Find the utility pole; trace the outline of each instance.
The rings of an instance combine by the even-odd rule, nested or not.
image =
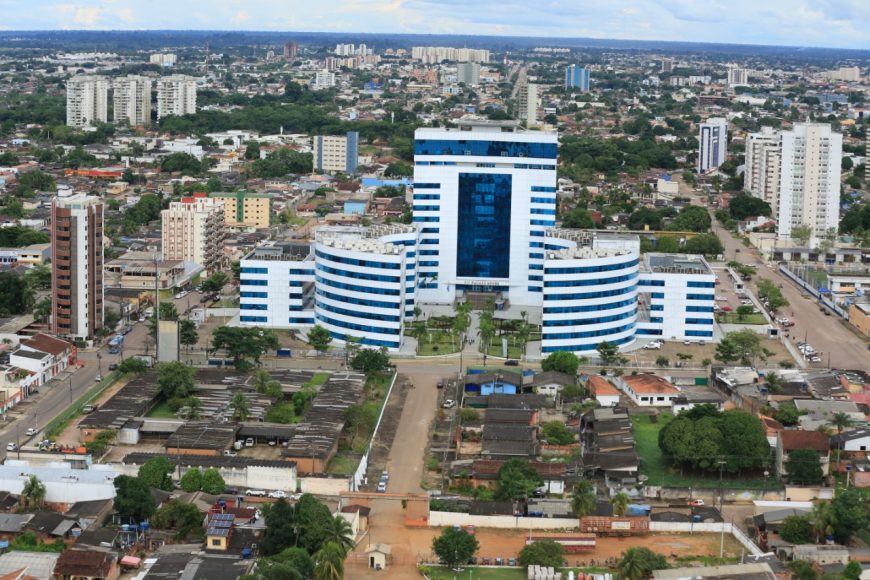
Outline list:
[[[720,558],[722,558],[724,553],[724,542],[725,520],[723,513],[724,494],[723,479],[723,469],[726,462],[720,459],[718,462],[720,470],[720,503],[719,507],[720,515],[722,518],[722,524],[720,530]]]
[[[154,266],[155,270],[154,274],[155,278],[155,309],[154,313],[155,319],[155,365],[159,360],[159,333],[160,309],[159,290],[160,292],[159,283],[159,267],[158,256],[155,252],[154,257]]]

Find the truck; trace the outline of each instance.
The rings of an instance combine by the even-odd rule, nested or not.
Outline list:
[[[580,519],[580,531],[586,533],[592,533],[600,535],[631,535],[641,533],[645,533],[649,531],[649,517],[619,517],[597,516],[586,516]]]
[[[124,341],[124,334],[116,334],[110,341],[108,345],[109,349],[108,350],[110,354],[117,354],[119,353]]]

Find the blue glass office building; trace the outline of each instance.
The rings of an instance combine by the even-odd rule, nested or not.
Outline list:
[[[565,88],[573,88],[578,89],[584,92],[589,91],[590,87],[590,73],[589,69],[583,68],[573,63],[566,68],[565,79]]]

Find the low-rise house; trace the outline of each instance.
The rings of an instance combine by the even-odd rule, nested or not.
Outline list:
[[[12,551],[0,555],[0,577],[5,579],[7,575],[20,572],[23,576],[13,576],[13,578],[36,579],[40,579],[51,578],[54,568],[61,554],[57,553],[49,553],[18,551]]]
[[[654,571],[652,576],[654,580],[681,580],[697,578],[728,580],[778,580],[777,576],[768,563],[761,562],[757,563],[747,563],[716,566],[691,567],[673,568]]]
[[[61,553],[55,565],[51,578],[55,580],[117,580],[120,575],[120,568],[115,554],[107,551],[71,549]]]
[[[832,564],[848,564],[849,560],[849,550],[845,546],[837,545],[795,545],[793,549],[793,556],[795,560],[801,560],[810,562],[820,566],[824,566]]]
[[[45,384],[62,372],[75,361],[75,348],[73,344],[58,338],[40,333],[27,340],[21,342],[18,348],[10,354],[9,365],[29,371],[38,377],[37,386]]]
[[[25,484],[31,475],[35,475],[44,485],[46,490],[44,501],[48,504],[53,504],[64,511],[75,502],[109,499],[114,498],[115,492],[113,481],[118,474],[104,466],[94,466],[90,469],[73,469],[65,467],[43,466],[35,467],[30,465],[25,461],[11,460],[7,459],[6,463],[0,466],[0,488],[20,496]]]
[[[783,430],[778,433],[776,452],[776,461],[777,473],[784,479],[787,475],[786,465],[790,453],[797,450],[810,449],[818,453],[823,474],[827,475],[829,471],[830,455],[830,442],[828,436],[819,431]]]
[[[865,452],[870,450],[870,428],[865,428],[851,431],[847,431],[831,437],[831,444],[832,448],[850,452]]]
[[[8,514],[4,513],[0,515],[0,539],[6,540],[10,541],[22,533],[30,520],[35,516],[29,513],[23,514]]]
[[[602,407],[612,407],[619,404],[620,394],[618,390],[606,379],[598,375],[592,375],[587,378],[586,388]]]
[[[650,374],[641,374],[632,376],[616,377],[614,381],[617,387],[637,405],[642,406],[671,407],[674,399],[680,395],[680,390],[674,386],[665,378]]]
[[[544,395],[555,398],[559,395],[565,386],[573,385],[577,382],[574,377],[568,374],[555,371],[546,371],[544,372],[536,373],[529,384],[535,393]]]

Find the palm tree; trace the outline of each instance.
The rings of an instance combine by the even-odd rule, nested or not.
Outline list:
[[[250,414],[250,404],[248,399],[243,392],[237,392],[233,397],[230,403],[230,406],[233,410],[233,418],[241,422],[246,421]]]
[[[584,480],[575,485],[571,497],[571,508],[578,517],[583,517],[590,514],[595,509],[596,503],[596,496],[595,489],[589,481]]]
[[[840,435],[843,429],[851,426],[854,423],[847,413],[843,412],[838,412],[833,415],[831,419],[831,423],[835,426],[837,430],[837,434]]]
[[[24,500],[26,507],[41,506],[44,500],[46,494],[46,490],[45,486],[35,475],[31,475],[24,485],[21,494]]]
[[[201,401],[196,397],[191,396],[185,399],[184,418],[187,420],[192,420],[200,418],[202,416],[201,409]]]
[[[649,575],[649,563],[646,553],[640,550],[647,550],[642,548],[629,548],[617,564],[617,570],[621,579],[630,580],[641,580],[645,578]]]
[[[631,501],[628,495],[624,492],[620,492],[615,495],[611,500],[614,512],[618,516],[623,516],[626,512]]]
[[[321,547],[314,555],[314,576],[315,580],[342,580],[344,573],[344,560],[346,555],[341,547],[337,544],[333,542],[326,542]]]
[[[344,551],[345,555],[353,549],[354,545],[353,531],[349,522],[343,517],[337,516],[332,519],[329,525],[324,539],[324,543],[333,543],[337,545]]]
[[[824,537],[827,533],[829,528],[833,522],[833,514],[829,503],[820,500],[814,503],[812,510],[809,516],[817,542],[822,543]]]

